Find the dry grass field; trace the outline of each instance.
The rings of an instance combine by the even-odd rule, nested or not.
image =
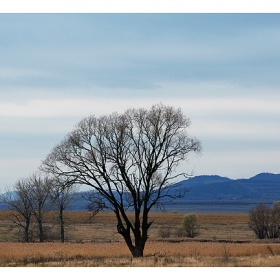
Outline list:
[[[110,213],[100,213],[91,220],[88,212],[67,212],[68,225],[67,230],[67,242],[63,244],[59,242],[31,243],[25,243],[17,242],[15,229],[10,230],[9,211],[0,211],[0,266],[57,266],[62,267],[113,266],[152,267],[156,266],[197,267],[218,267],[225,266],[234,267],[238,266],[263,267],[273,267],[280,266],[280,239],[259,241],[247,225],[248,215],[244,214],[198,214],[200,229],[200,234],[193,239],[178,237],[176,229],[183,219],[184,213],[151,213],[150,218],[155,221],[150,230],[150,237],[146,245],[144,258],[134,259],[131,255],[120,235],[116,231],[114,214]],[[159,236],[159,228],[169,229],[170,235],[167,239]],[[54,213],[49,213],[45,220],[51,225],[55,218]]]

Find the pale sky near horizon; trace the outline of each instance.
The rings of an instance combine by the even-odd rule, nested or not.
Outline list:
[[[203,147],[202,157],[190,157],[188,163],[183,164],[180,169],[195,175],[214,174],[231,178],[249,178],[261,172],[280,173],[280,78],[280,14],[0,14],[0,179],[0,193],[17,180],[34,172],[53,147],[83,118],[91,114],[100,115],[121,112],[129,108],[148,107],[159,102],[181,108],[192,121],[190,135],[201,140]]]

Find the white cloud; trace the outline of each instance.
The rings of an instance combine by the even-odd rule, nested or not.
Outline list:
[[[191,134],[203,139],[207,139],[215,137],[218,139],[228,140],[235,139],[235,140],[252,141],[256,140],[260,141],[273,139],[276,140],[276,139],[280,140],[279,122],[252,122],[254,121],[246,122],[242,122],[231,120],[232,121],[224,120],[197,120],[194,118],[192,122],[191,130]]]
[[[236,114],[241,113],[252,114],[262,114],[275,115],[279,116],[280,101],[280,97],[268,98],[261,98],[253,96],[251,98],[247,97],[243,98],[242,97],[198,98],[179,98],[173,99],[172,97],[152,98],[97,98],[57,99],[51,100],[33,99],[28,101],[23,104],[19,104],[11,102],[0,102],[0,116],[5,117],[52,117],[79,116],[85,116],[88,114],[93,114],[98,115],[111,113],[115,111],[121,112],[128,108],[135,107],[149,107],[153,104],[161,102],[164,104],[180,107],[186,112],[191,115],[198,115],[200,116],[222,114]]]
[[[97,116],[105,114],[109,114],[115,111],[121,113],[128,108],[149,107],[153,104],[161,102],[167,105],[172,105],[176,107],[181,107],[186,116],[190,117],[192,124],[190,128],[190,135],[195,136],[203,142],[207,142],[215,137],[220,141],[228,141],[232,140],[243,141],[263,141],[280,140],[279,120],[280,118],[280,97],[274,94],[263,96],[261,94],[241,96],[221,97],[194,97],[195,94],[189,97],[172,98],[172,96],[167,97],[164,93],[168,89],[163,89],[163,97],[147,97],[139,98],[139,93],[137,92],[136,97],[118,97],[112,98],[106,97],[108,90],[104,92],[105,98],[99,98],[32,99],[22,104],[10,102],[0,102],[0,116],[2,120],[0,124],[0,130],[2,134],[6,133],[45,134],[53,135],[54,143],[57,143],[64,135],[72,130],[75,124],[83,118],[93,114]],[[99,89],[99,97],[103,91]],[[234,92],[233,87],[228,90]],[[194,92],[197,92],[194,86]],[[183,91],[183,88],[177,89]]]

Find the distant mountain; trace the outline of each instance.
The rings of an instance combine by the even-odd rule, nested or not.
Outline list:
[[[232,180],[227,177],[223,177],[216,175],[201,175],[189,179],[184,181],[188,181],[189,184],[208,184],[226,182],[230,181]]]
[[[250,179],[255,180],[273,181],[279,182],[280,180],[280,174],[265,173],[261,173],[257,175],[254,175],[256,176],[250,178]]]
[[[202,212],[247,212],[253,206],[261,202],[271,205],[274,202],[280,200],[280,174],[260,173],[248,179],[240,179],[234,180],[229,178],[216,175],[203,175],[194,177],[174,184],[171,193],[186,192],[185,197],[171,201],[169,199],[165,199],[164,204],[167,210],[171,211],[175,210],[187,212],[187,211]],[[83,197],[83,192],[80,192],[76,198],[76,202],[72,204],[69,210],[84,211],[86,210],[87,201]],[[6,209],[7,207],[2,203],[0,203],[0,209]]]
[[[0,210],[8,210],[9,209],[7,204],[6,204],[2,202],[0,202]]]
[[[224,177],[216,176],[198,176],[178,183],[178,188],[188,189],[188,192],[182,200],[185,201],[207,201],[246,200],[251,200],[253,199],[259,201],[266,200],[280,200],[280,174],[261,173],[249,179],[240,179],[234,180]]]

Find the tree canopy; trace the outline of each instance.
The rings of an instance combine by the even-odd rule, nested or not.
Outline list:
[[[153,106],[149,109],[130,109],[121,114],[114,113],[110,115],[98,117],[90,116],[80,121],[72,132],[65,137],[60,144],[55,147],[43,162],[41,169],[52,174],[76,178],[76,183],[83,184],[93,187],[92,204],[104,208],[110,208],[116,214],[118,231],[123,237],[133,256],[138,257],[143,255],[145,244],[148,238],[148,230],[152,223],[148,218],[148,213],[153,207],[158,205],[164,197],[169,196],[175,198],[174,194],[169,192],[175,179],[181,175],[188,175],[184,173],[176,173],[176,169],[182,161],[186,160],[190,152],[200,153],[202,148],[199,140],[189,137],[188,130],[191,121],[178,109],[160,104]],[[128,213],[132,211],[134,218],[130,219]],[[131,237],[132,232],[134,237],[134,243]]]

